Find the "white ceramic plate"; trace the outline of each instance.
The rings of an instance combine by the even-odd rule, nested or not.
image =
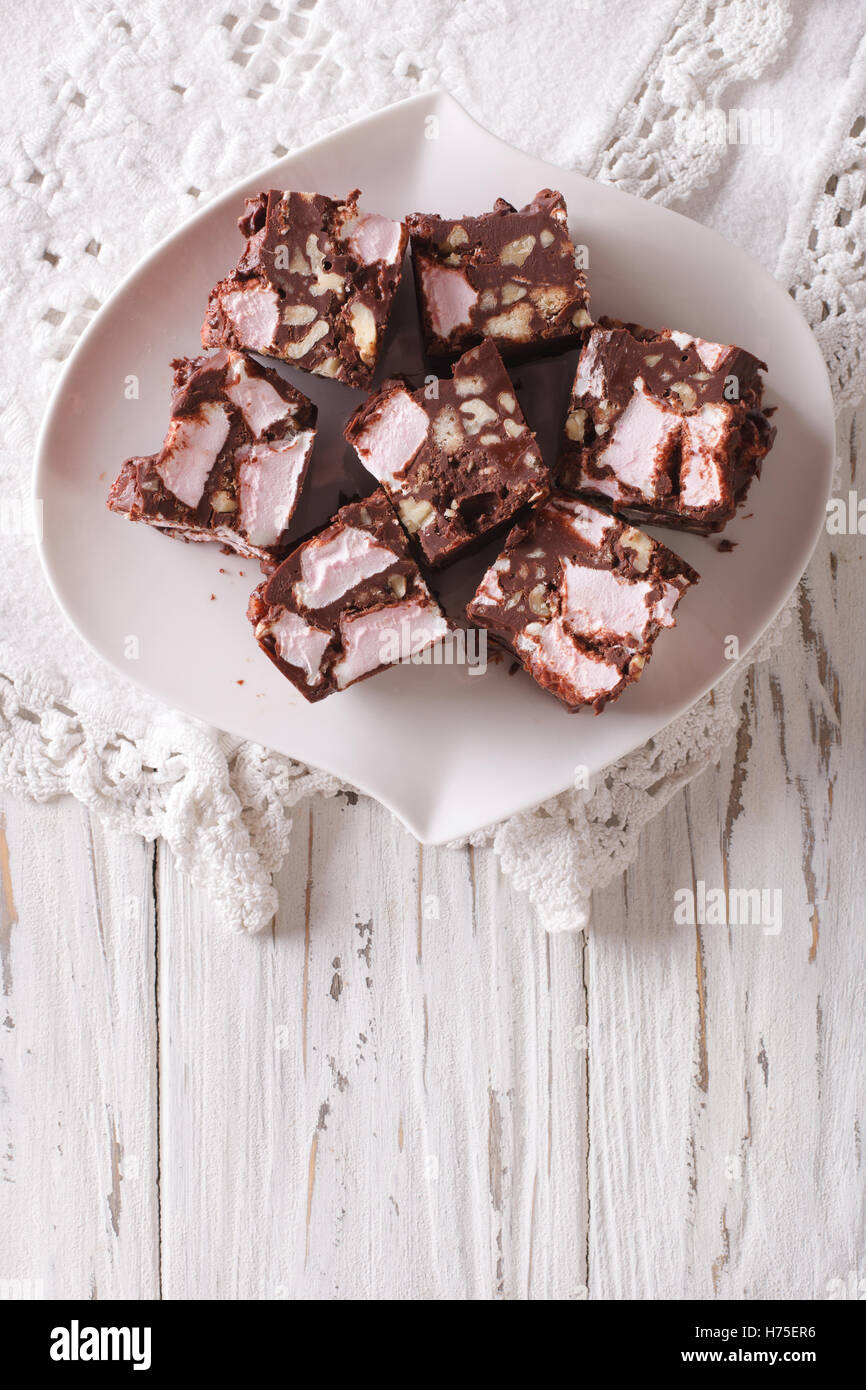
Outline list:
[[[71,356],[48,411],[39,447],[35,488],[43,504],[43,561],[56,597],[76,629],[104,659],[155,695],[201,719],[333,773],[382,801],[425,843],[456,838],[558,793],[572,784],[577,765],[595,772],[646,741],[707,691],[726,671],[725,639],[735,634],[744,654],[784,603],[804,569],[822,526],[832,473],[834,434],[830,388],[818,345],[784,289],[742,251],[691,220],[515,151],[482,129],[448,95],[432,94],[399,104],[290,156],[215,200],[147,258],[105,305]],[[662,634],[643,680],[600,716],[569,714],[521,672],[509,677],[507,661],[474,676],[456,666],[397,667],[315,706],[308,706],[256,648],[245,614],[248,595],[260,577],[254,563],[222,555],[216,546],[184,545],[112,515],[104,508],[107,491],[124,457],[158,450],[168,418],[171,357],[199,352],[199,331],[210,286],[233,266],[243,243],[235,226],[244,196],[274,186],[343,194],[358,185],[365,207],[397,217],[416,210],[455,214],[485,211],[499,195],[519,206],[546,185],[563,190],[575,242],[589,247],[593,315],[607,314],[741,344],[769,362],[766,403],[777,405],[778,439],[745,510],[724,533],[738,544],[733,553],[719,553],[716,541],[654,530],[699,570],[703,582],[682,603],[675,631]],[[320,424],[310,483],[295,523],[298,536],[328,518],[342,492],[370,491],[371,481],[342,440],[342,425],[361,395],[340,385],[285,368],[285,375],[318,403]],[[554,460],[575,354],[514,372],[523,406],[549,461]],[[422,369],[408,263],[383,370]],[[452,612],[480,574],[487,553],[446,572],[441,594]],[[138,376],[139,399],[125,399],[124,382]],[[126,659],[128,637],[138,638],[139,659]]]

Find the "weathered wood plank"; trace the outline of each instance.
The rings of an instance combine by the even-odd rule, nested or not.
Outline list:
[[[701,1103],[704,1046],[698,945],[694,928],[672,926],[672,886],[691,883],[690,854],[682,798],[676,798],[646,830],[638,862],[623,878],[594,895],[594,923],[588,941],[589,1019],[589,1192],[590,1206],[589,1289],[591,1298],[663,1298],[688,1294],[694,1257],[690,1228],[693,1199],[693,1156],[690,1143],[694,1108]]]
[[[280,875],[281,911],[272,939],[261,943],[215,937],[199,906],[160,855],[163,1265],[166,1295],[316,1298],[408,1298],[581,1297],[586,1282],[583,1177],[586,1158],[583,944],[579,937],[547,942],[486,853],[421,850],[378,806],[337,801],[302,810],[289,860]],[[566,1225],[569,1239],[551,1238]]]
[[[3,1229],[1,1280],[24,1281],[21,1291],[62,1298],[157,1297],[159,1292],[156,1139],[156,1063],[152,852],[140,840],[104,830],[85,808],[66,798],[44,806],[4,795],[0,804],[0,947],[3,1001],[0,1034],[0,1225]]]

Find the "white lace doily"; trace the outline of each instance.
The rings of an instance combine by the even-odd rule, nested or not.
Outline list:
[[[7,84],[7,110],[16,112],[17,133],[4,139],[1,235],[7,263],[19,269],[0,289],[9,344],[0,396],[0,530],[5,550],[0,611],[0,785],[43,800],[69,792],[120,827],[169,841],[182,868],[209,891],[229,926],[253,931],[269,923],[277,906],[271,877],[286,851],[293,807],[304,797],[340,790],[335,779],[167,710],[100,665],[66,626],[49,596],[25,523],[33,448],[40,417],[61,363],[114,286],[144,253],[215,192],[294,147],[401,97],[442,86],[495,133],[537,155],[579,168],[637,194],[682,207],[740,240],[787,284],[821,342],[840,406],[854,404],[864,392],[866,312],[862,266],[866,193],[864,18],[856,0],[839,0],[814,21],[784,0],[616,0],[608,5],[561,0],[530,8],[507,0],[407,0],[399,5],[369,0],[171,4],[169,0],[142,0],[127,12],[105,2],[16,14],[8,41],[17,58]],[[590,892],[629,864],[644,824],[689,780],[718,758],[734,730],[739,667],[683,717],[600,777],[591,792],[571,792],[472,838],[490,844],[551,930],[583,925]],[[682,113],[733,107],[797,110],[797,129],[767,165],[711,140],[696,147],[677,138]],[[747,661],[760,660],[784,634],[784,613]]]

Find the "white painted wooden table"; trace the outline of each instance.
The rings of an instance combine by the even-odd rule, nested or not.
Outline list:
[[[281,909],[272,931],[256,938],[225,937],[211,921],[207,902],[176,875],[168,850],[116,834],[71,800],[47,806],[0,800],[0,958],[2,965],[0,1112],[0,1279],[20,1279],[54,1297],[399,1299],[825,1297],[866,1291],[863,1190],[865,728],[862,606],[865,537],[824,537],[800,591],[799,620],[779,655],[745,681],[737,744],[648,828],[637,863],[597,899],[591,935],[546,938],[486,851],[422,850],[375,804],[343,798],[303,806],[279,881]],[[674,892],[702,880],[709,886],[782,888],[782,929],[675,926]]]

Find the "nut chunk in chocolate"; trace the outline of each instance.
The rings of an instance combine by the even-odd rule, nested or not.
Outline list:
[[[579,359],[558,467],[559,485],[583,496],[605,499],[617,515],[706,534],[722,529],[734,514],[776,436],[762,407],[764,362],[737,346],[714,343],[666,329],[657,334],[630,324],[604,321],[591,331]]]
[[[665,546],[599,509],[555,492],[526,521],[512,530],[501,555],[487,572],[467,609],[469,619],[485,628],[516,655],[530,675],[571,709],[592,705],[598,712],[639,678],[661,629],[676,625],[673,614],[685,590],[699,579],[696,572]]]
[[[246,556],[272,560],[285,553],[289,525],[304,483],[313,446],[317,412],[314,404],[276,373],[242,353],[222,351],[194,359],[176,359],[170,424],[160,453],[126,460],[109,494],[108,507],[134,521],[142,521],[184,541],[217,541]]]
[[[565,202],[561,194],[545,188],[521,210],[498,198],[491,213],[451,220],[420,213],[408,217],[417,296],[427,351],[431,357],[455,356],[484,337],[492,338],[505,357],[527,356],[534,352],[562,351],[579,341],[590,321],[585,274],[575,266],[575,248],[569,235]]]
[[[534,436],[521,413],[511,381],[493,344],[488,340],[463,355],[454,366],[452,379],[435,381],[412,393],[401,380],[389,381],[352,416],[344,433],[366,468],[383,484],[409,533],[413,535],[430,566],[443,566],[483,540],[492,529],[510,520],[519,508],[546,495],[549,489],[549,475]]]
[[[238,227],[248,239],[235,271],[212,289],[202,333],[203,347],[226,346],[260,352],[303,369],[360,388],[369,388],[401,273],[407,237],[403,223],[357,208],[358,189],[341,202],[320,194],[273,190],[249,199]]]
[[[415,656],[449,632],[449,625],[410,555],[406,538],[384,493],[379,489],[365,500],[343,506],[327,526],[297,547],[251,597],[248,612],[259,646],[308,701],[315,702],[397,662]]]

